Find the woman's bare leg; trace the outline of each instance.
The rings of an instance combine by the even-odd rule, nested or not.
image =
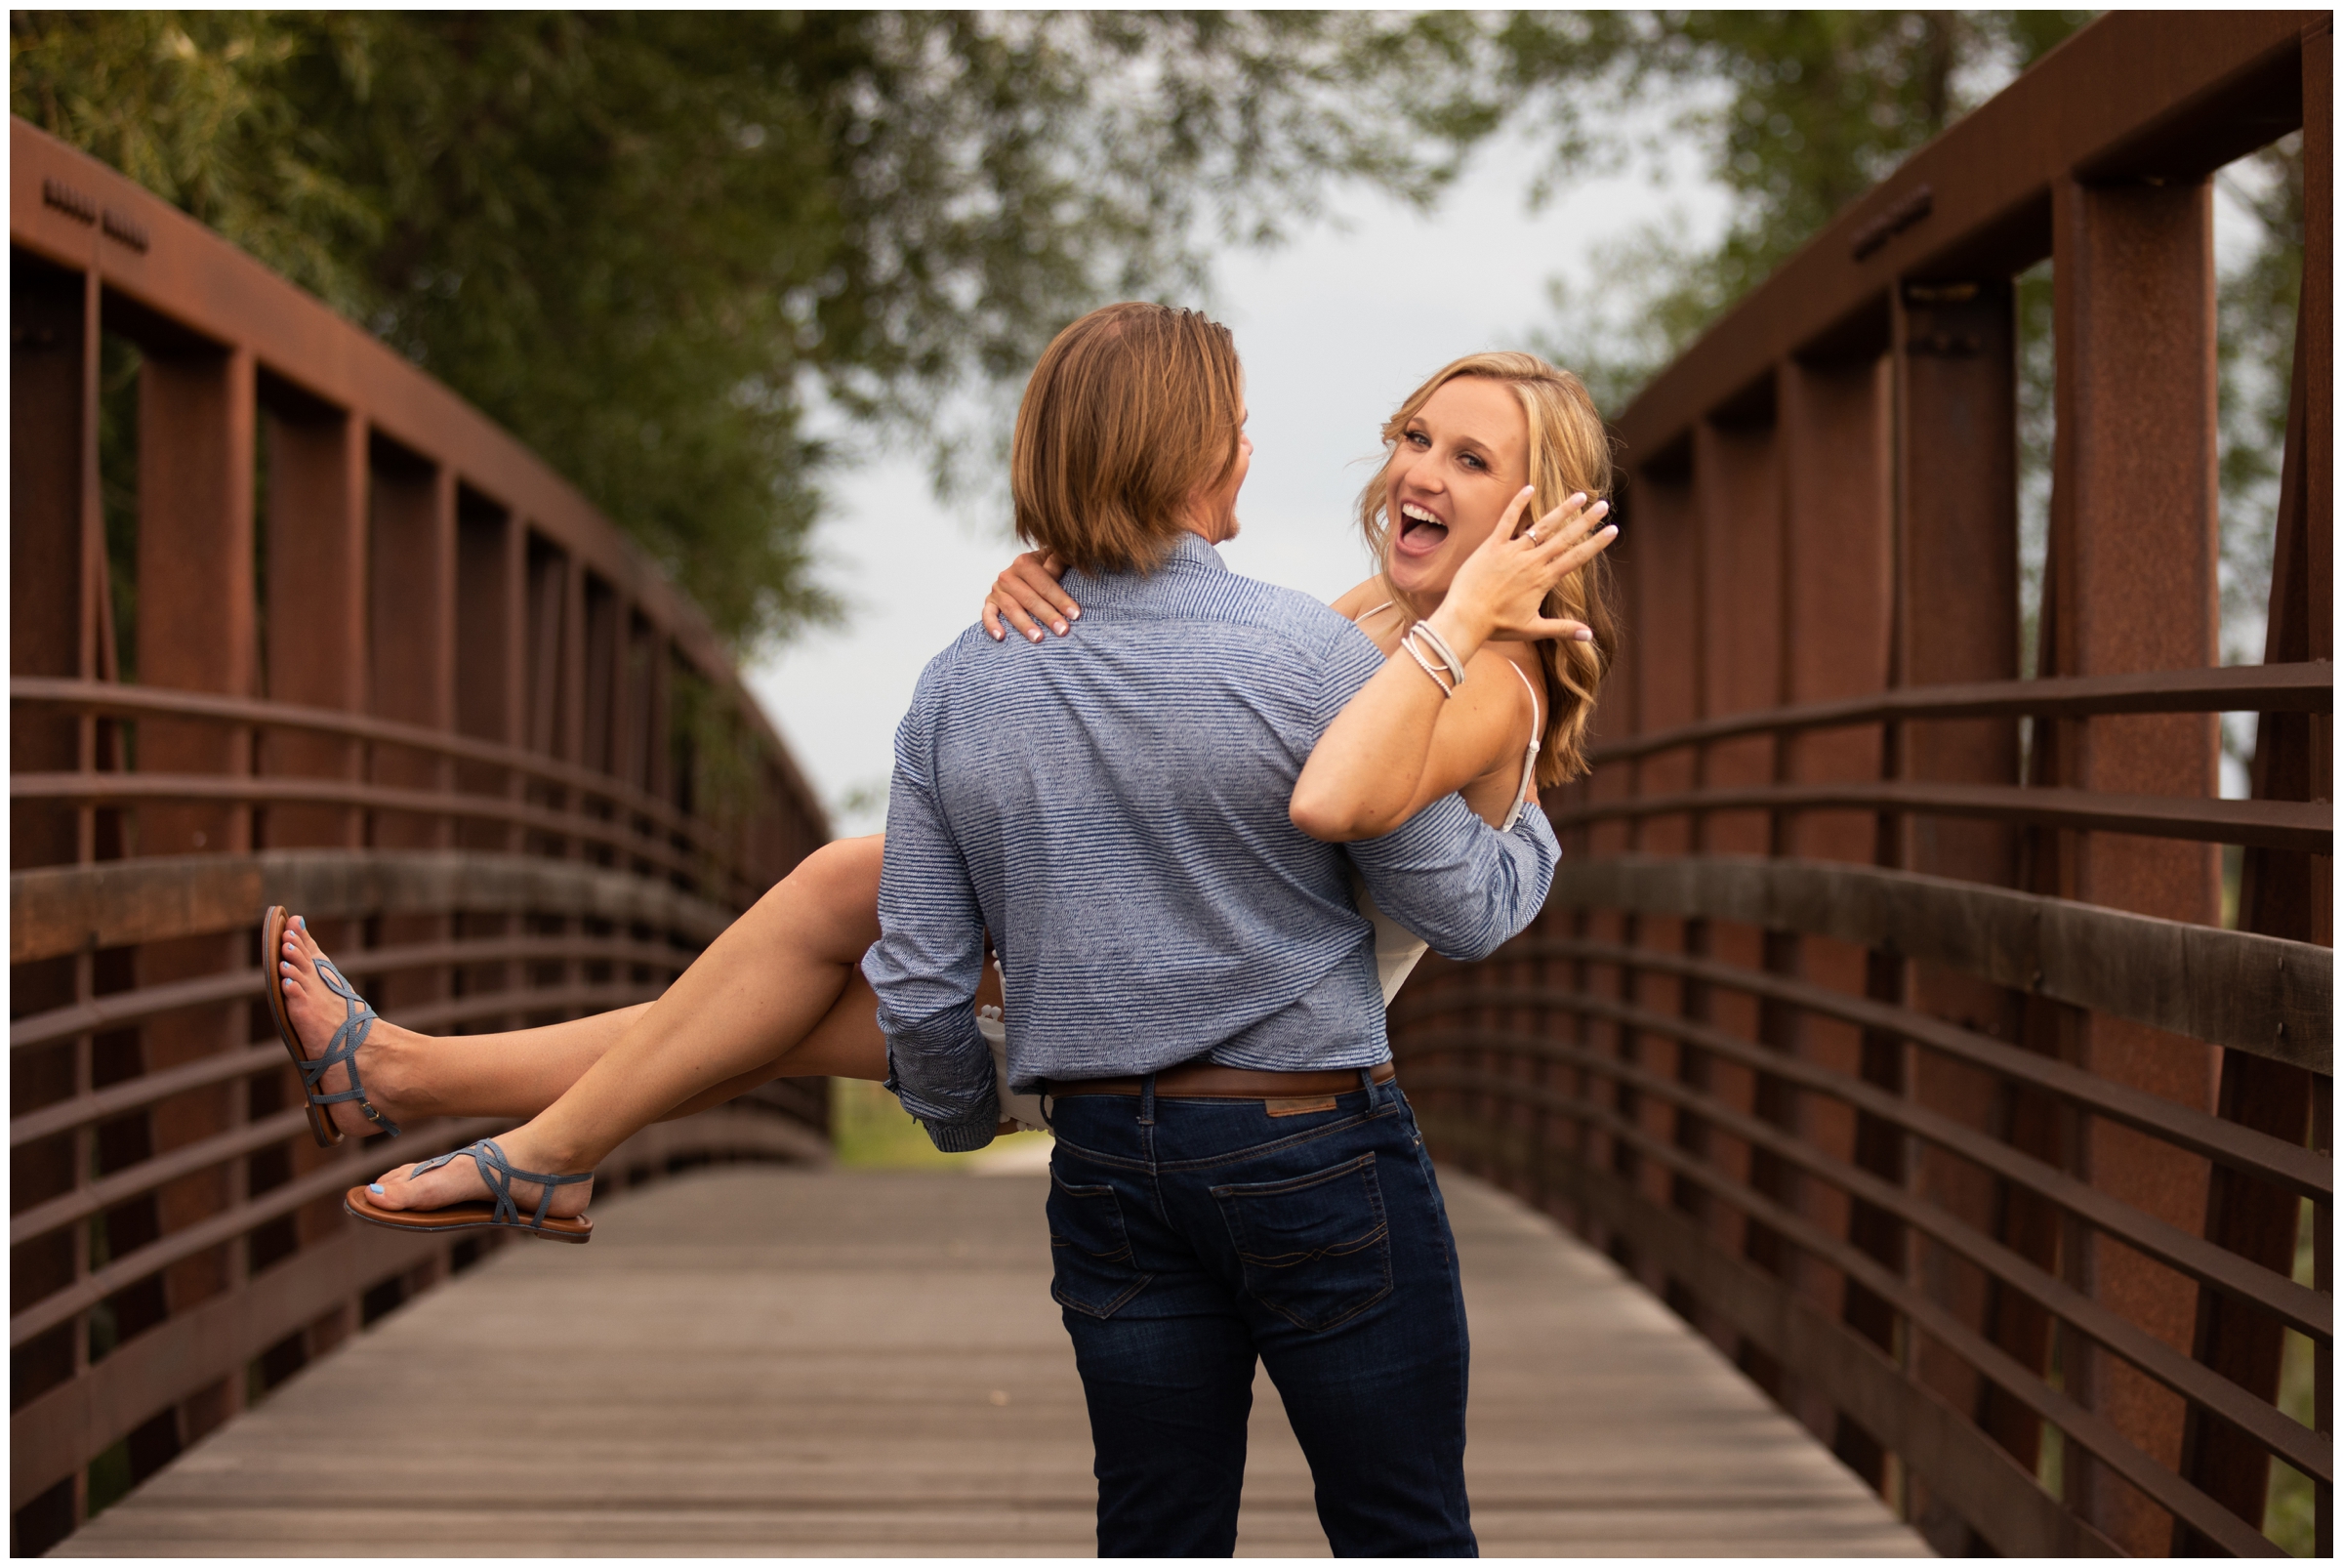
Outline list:
[[[436,1115],[530,1117],[551,1103],[611,1047],[651,1004],[645,1003],[561,1023],[491,1034],[433,1036],[420,1034],[382,1017],[374,1023],[358,1055],[358,1065],[369,1102],[395,1126]],[[286,931],[286,951],[278,955],[289,1013],[309,1055],[321,1053],[347,1015],[345,1004],[318,981],[313,964],[324,955],[297,916]],[[350,1101],[328,1107],[344,1134],[362,1135],[377,1131]],[[321,1086],[330,1093],[348,1088],[347,1069],[335,1068]]]
[[[877,837],[826,846],[718,938],[658,1001],[649,1004],[545,1112],[498,1140],[515,1168],[559,1173],[587,1171],[640,1127],[779,1075],[885,1077],[885,1046],[873,1017],[874,1002],[854,969],[879,932],[875,910],[882,843]],[[485,1196],[487,1190],[472,1162],[458,1161],[411,1179],[406,1167],[384,1177],[374,1201],[390,1209],[428,1209]],[[557,1188],[551,1213],[569,1216],[585,1208],[590,1182]],[[515,1198],[534,1200],[529,1183],[518,1183]]]
[[[720,1085],[702,1088],[666,1115],[689,1114],[779,1075],[884,1076],[884,1045],[872,1016],[875,1000],[853,967],[876,932],[876,883],[883,840],[875,837],[824,846],[711,947],[755,948],[770,977],[795,988],[793,998],[773,1015],[769,1055]],[[533,1117],[555,1102],[659,1003],[642,1003],[585,1018],[495,1034],[434,1037],[405,1029],[385,1018],[375,1022],[357,1060],[370,1101],[393,1124],[437,1115]],[[291,1016],[308,1052],[320,1053],[345,1015],[345,1006],[319,981],[313,965],[323,954],[297,920],[279,958]],[[331,1107],[345,1133],[365,1134],[374,1130],[350,1102]],[[347,1088],[347,1073],[336,1068],[322,1086],[330,1092]]]

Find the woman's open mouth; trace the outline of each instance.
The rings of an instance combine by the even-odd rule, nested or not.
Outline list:
[[[1432,554],[1445,542],[1449,532],[1447,525],[1428,510],[1413,502],[1406,502],[1400,506],[1400,531],[1394,547],[1401,553],[1413,556],[1422,556]]]

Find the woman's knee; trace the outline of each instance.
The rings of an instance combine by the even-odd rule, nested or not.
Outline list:
[[[878,935],[877,898],[883,850],[883,835],[828,843],[812,852],[760,901],[760,914],[784,920],[822,949],[825,958],[852,964]]]
[[[785,880],[800,886],[802,891],[825,904],[850,908],[858,905],[875,911],[883,857],[884,834],[829,842],[805,856]]]

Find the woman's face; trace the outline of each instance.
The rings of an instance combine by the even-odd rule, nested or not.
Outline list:
[[[1509,502],[1528,481],[1528,419],[1508,385],[1480,376],[1460,376],[1441,386],[1403,429],[1384,473],[1386,516],[1391,528],[1385,562],[1392,584],[1411,594],[1432,598],[1444,596],[1462,560],[1489,536]]]

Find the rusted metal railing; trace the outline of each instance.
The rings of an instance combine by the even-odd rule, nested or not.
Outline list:
[[[1622,418],[1627,650],[1604,696],[1594,774],[1545,803],[1570,854],[1541,922],[1485,966],[1428,968],[1393,1010],[1403,1079],[1437,1145],[1552,1208],[1665,1298],[1948,1551],[2261,1553],[2273,1457],[2315,1488],[2318,1550],[2331,1552],[2331,35],[2327,14],[2116,14],[2088,27],[1852,208],[1655,381]],[[2265,664],[2217,670],[2214,566],[2218,502],[2210,173],[2300,126],[2309,225]],[[2056,284],[2056,453],[2037,670],[2021,680],[2015,275],[2048,258]],[[2215,715],[2261,714],[2251,800],[2218,800]],[[2287,1354],[2315,1358],[2315,1411],[2281,1407]],[[2233,928],[2224,928],[2222,845],[2242,856]]]
[[[301,909],[384,1012],[409,1026],[453,1033],[548,1021],[645,1000],[828,832],[821,809],[698,612],[565,483],[446,389],[166,203],[19,121],[12,125],[12,1503],[18,1550],[42,1550],[103,1503],[323,1349],[480,1251],[354,1225],[339,1212],[345,1185],[495,1127],[442,1121],[324,1152],[307,1135],[297,1081],[265,1014],[256,923],[269,901]],[[604,1166],[623,1181],[702,1158],[818,1156],[827,1120],[822,1086],[776,1085],[717,1111],[650,1129]]]

